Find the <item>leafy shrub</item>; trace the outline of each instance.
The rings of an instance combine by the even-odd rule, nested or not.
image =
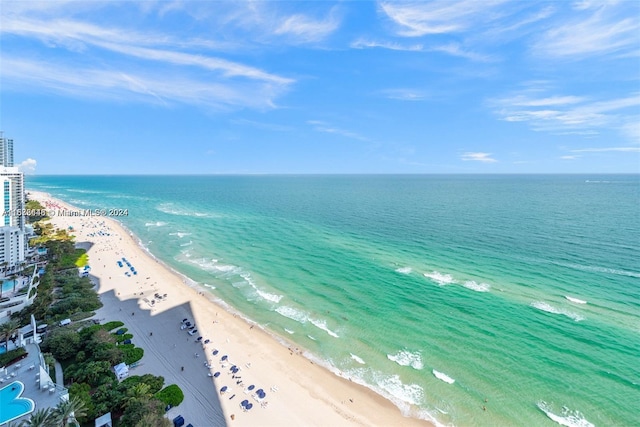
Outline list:
[[[100,326],[104,329],[108,331],[110,331],[114,329],[119,327],[124,326],[124,323],[120,321],[111,321]]]
[[[18,360],[28,353],[26,351],[23,347],[18,348],[2,354],[0,354],[0,367],[6,366],[15,360]]]
[[[156,393],[155,397],[161,401],[166,405],[177,406],[184,400],[184,394],[177,384],[173,384],[168,386]]]
[[[144,355],[144,350],[141,348],[133,346],[133,344],[125,344],[127,345],[122,345],[117,348],[121,349],[124,355],[124,363],[130,365],[140,360]]]

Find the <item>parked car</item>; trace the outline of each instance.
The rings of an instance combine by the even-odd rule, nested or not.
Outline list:
[[[194,335],[198,332],[197,329],[192,329],[194,330],[190,330],[188,333],[193,336]]]

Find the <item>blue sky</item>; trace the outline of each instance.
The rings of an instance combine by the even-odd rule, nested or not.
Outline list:
[[[449,2],[285,1],[132,1],[1,1],[0,128],[16,142],[16,159],[27,170],[38,174],[277,173],[453,173],[640,172],[640,1],[597,2],[474,1]]]

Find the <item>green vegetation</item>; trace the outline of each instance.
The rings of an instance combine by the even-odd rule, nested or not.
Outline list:
[[[27,200],[25,204],[25,208],[28,212],[39,211],[45,211],[45,207],[35,200]],[[44,216],[38,215],[40,216],[26,216],[26,220],[29,224],[37,222],[41,220],[46,220],[50,218],[48,216]]]
[[[154,395],[166,405],[177,406],[184,400],[184,395],[182,391],[178,386],[174,384],[166,387]]]
[[[87,409],[83,401],[76,398],[72,398],[67,401],[60,401],[55,408],[45,408],[39,409],[33,413],[28,420],[24,421],[20,425],[27,427],[58,427],[77,426],[79,420],[86,416]]]
[[[6,366],[10,363],[15,360],[19,360],[22,356],[27,354],[26,350],[21,347],[10,351],[0,354],[0,367]]]
[[[79,258],[75,261],[75,266],[79,268],[83,267],[87,265],[88,265],[88,256],[85,251],[85,253],[82,253]]]
[[[163,389],[164,378],[151,375],[135,376],[126,379],[119,383],[111,367],[122,362],[130,364],[140,360],[145,351],[132,344],[119,344],[124,337],[134,337],[125,333],[117,334],[118,331],[126,332],[122,322],[115,321],[102,325],[91,325],[83,328],[79,331],[69,328],[57,328],[51,331],[41,346],[44,351],[50,351],[63,366],[66,383],[73,383],[69,388],[70,395],[83,403],[86,413],[84,417],[78,417],[78,422],[86,422],[109,411],[115,419],[121,417],[119,426],[136,426],[143,419],[150,423],[145,425],[164,425],[163,417],[165,404],[178,405],[184,398],[182,391],[175,385]]]

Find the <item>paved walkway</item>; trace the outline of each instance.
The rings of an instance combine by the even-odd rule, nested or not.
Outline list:
[[[55,380],[56,384],[57,385],[61,387],[64,387],[63,372],[63,370],[61,365],[56,359],[55,364],[55,370],[56,376]]]

